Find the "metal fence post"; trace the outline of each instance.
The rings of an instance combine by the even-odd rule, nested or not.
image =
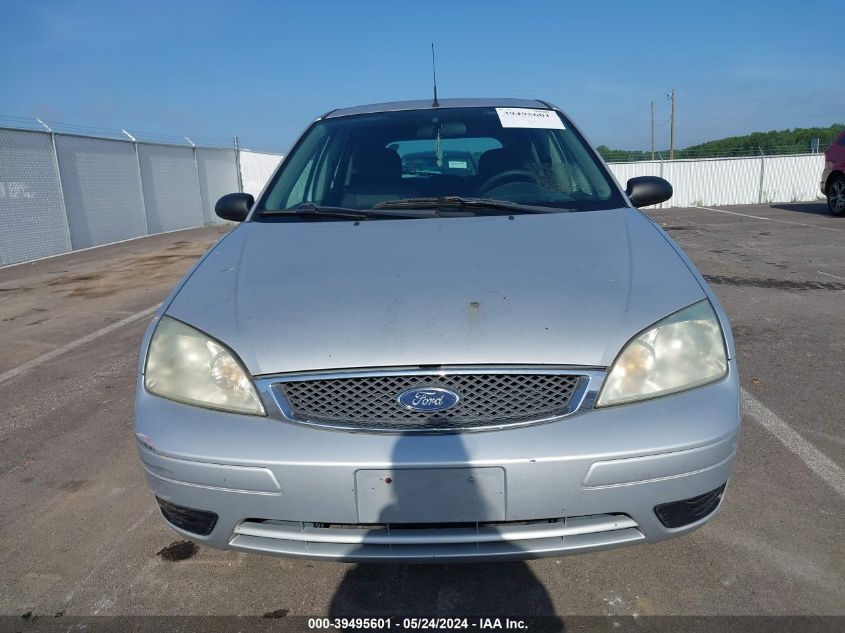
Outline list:
[[[241,168],[240,153],[239,140],[237,135],[233,136],[234,143],[235,157],[238,188],[239,192],[243,192],[243,184]]]
[[[663,160],[662,153],[658,152],[658,153],[660,160],[660,170],[659,174],[662,179],[664,176],[664,164]],[[660,203],[659,208],[662,209],[664,208],[665,201]]]
[[[763,204],[763,193],[765,170],[765,155],[762,149],[758,147],[761,156],[760,163],[759,192],[758,190],[758,204]]]
[[[54,130],[45,123],[40,118],[36,118],[37,122],[47,129],[50,135],[57,181],[62,205],[62,210],[65,221],[65,229],[69,250],[74,250],[73,242],[70,231],[69,224],[69,220],[63,186],[60,167],[58,159],[57,147]]]
[[[144,230],[146,235],[150,235],[146,207],[142,173],[138,145],[136,138],[124,129],[120,130],[129,138],[133,145],[135,151],[138,174],[142,211],[143,209]]]
[[[197,147],[190,138],[184,137],[192,147],[193,157],[197,178],[198,190],[201,212],[203,216],[203,225],[206,226],[205,213],[202,192],[202,186],[197,154]]]

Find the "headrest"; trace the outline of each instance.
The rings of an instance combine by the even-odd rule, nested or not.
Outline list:
[[[402,162],[398,154],[393,150],[385,148],[375,147],[360,152],[356,158],[356,166],[353,180],[353,184],[373,184],[389,182],[394,182],[402,178]]]
[[[479,160],[479,164],[478,173],[484,177],[488,177],[509,170],[522,168],[517,157],[511,150],[503,148],[499,148],[489,150],[483,153]]]

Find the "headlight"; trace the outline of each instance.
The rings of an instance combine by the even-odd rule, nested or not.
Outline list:
[[[609,406],[653,398],[686,390],[719,380],[727,374],[727,358],[723,334],[717,317],[709,301],[703,300],[679,311],[658,322],[629,341],[615,360],[606,379],[596,406]]]
[[[246,414],[265,415],[265,411],[249,376],[235,355],[219,342],[199,331],[175,319],[165,316],[160,320],[152,336],[147,355],[144,380],[146,389],[151,393],[169,399],[198,406]]]

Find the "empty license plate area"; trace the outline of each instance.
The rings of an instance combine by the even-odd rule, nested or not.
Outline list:
[[[360,470],[355,473],[359,523],[449,523],[505,521],[505,470],[499,467],[474,468],[402,469]]]

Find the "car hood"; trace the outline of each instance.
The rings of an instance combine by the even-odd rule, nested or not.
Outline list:
[[[701,286],[661,232],[635,208],[592,212],[438,219],[284,223],[254,222],[242,224],[214,248],[177,294],[166,313],[208,333],[236,351],[252,375],[315,370],[370,367],[472,364],[544,364],[601,367],[610,365],[621,348],[634,334],[667,315],[706,296]]]

